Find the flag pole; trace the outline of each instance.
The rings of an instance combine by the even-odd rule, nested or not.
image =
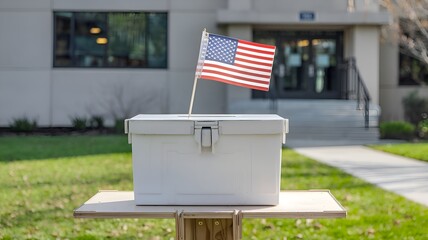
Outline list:
[[[198,77],[195,75],[193,87],[193,91],[192,92],[190,104],[189,108],[188,117],[190,118],[192,111],[194,99],[197,83]]]
[[[190,118],[192,111],[194,100],[196,89],[198,78],[200,75],[200,70],[199,68],[202,60],[202,65],[203,63],[203,59],[205,58],[204,53],[205,55],[204,45],[206,41],[206,29],[205,27],[202,33],[200,49],[198,58],[197,67],[195,75],[192,93],[191,98],[188,115],[188,118]]]

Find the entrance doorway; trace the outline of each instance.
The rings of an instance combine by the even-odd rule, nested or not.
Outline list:
[[[271,82],[271,88],[269,94],[279,98],[321,99],[336,99],[341,98],[341,83],[338,70],[338,65],[343,59],[343,32],[327,31],[255,31],[253,41],[277,46]],[[266,93],[258,91],[253,91],[253,98],[262,98],[266,97]]]

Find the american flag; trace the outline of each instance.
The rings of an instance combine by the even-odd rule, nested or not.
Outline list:
[[[217,81],[258,90],[269,91],[269,87],[275,51],[275,46],[267,45],[208,33],[204,31],[202,37],[200,51],[196,73],[196,77],[204,79]]]

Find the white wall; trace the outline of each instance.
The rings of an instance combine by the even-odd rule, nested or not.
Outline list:
[[[349,27],[344,29],[343,43],[344,57],[345,59],[353,56],[353,45],[354,32],[352,27]]]
[[[33,11],[44,10],[49,9],[51,4],[51,0],[2,0],[0,3],[0,9],[5,10],[20,10],[25,9]]]
[[[258,1],[253,1],[254,9],[261,10],[269,10],[267,11],[276,10],[276,11],[281,10],[288,12],[293,12],[303,10],[312,10],[332,12],[337,11],[346,11],[348,8],[348,0],[325,0],[321,1],[307,0],[268,0]],[[377,0],[354,0],[355,4],[355,11],[376,11],[380,8]],[[242,3],[244,0],[229,0],[233,2],[238,2]]]
[[[39,123],[46,124],[49,122],[50,110],[50,100],[51,96],[50,89],[50,71],[52,50],[51,31],[51,20],[50,1],[46,0],[2,0],[0,3],[0,126],[6,126],[11,122],[13,118],[24,117],[37,119]]]
[[[380,93],[382,97],[381,98],[382,113],[381,120],[384,121],[388,121],[405,120],[404,115],[404,109],[402,103],[403,98],[407,96],[412,92],[416,90],[419,94],[418,93],[419,97],[428,98],[428,86],[399,86],[401,87],[389,88],[385,88],[381,89]]]
[[[19,118],[24,117],[32,119],[36,119],[39,123],[45,124],[49,122],[50,112],[50,80],[49,71],[43,70],[7,70],[0,67],[0,126],[7,126],[15,118]]]
[[[163,11],[169,8],[170,0],[146,0],[142,1],[138,0],[71,0],[52,0],[52,8],[56,10],[73,10],[78,11],[82,10],[95,11],[108,11],[112,10],[127,11],[138,11],[142,10],[153,11]]]
[[[271,0],[254,0],[253,3],[253,9],[261,11],[285,12],[292,13],[304,10],[310,11],[312,10],[332,12],[337,11],[346,11],[347,7],[347,0],[321,0],[323,1],[315,0]]]
[[[350,48],[352,56],[355,56],[358,68],[365,83],[368,89],[372,99],[372,103],[379,104],[379,27],[375,26],[356,26],[352,28],[351,39],[352,45]]]
[[[127,110],[142,113],[187,113],[202,29],[206,27],[210,32],[219,32],[216,23],[216,9],[227,8],[227,1],[192,0],[86,0],[0,0],[0,126],[7,126],[13,118],[20,117],[36,118],[40,126],[58,126],[69,125],[72,117],[98,115],[109,117],[113,111],[111,105],[118,97],[118,92],[123,91],[122,101],[134,105]],[[168,45],[168,69],[82,69],[52,68],[53,30],[52,11],[167,11],[169,20]],[[225,84],[208,81],[200,81],[195,101],[194,112],[221,113],[225,111]]]
[[[242,102],[251,100],[251,89],[235,86],[231,85],[227,85],[226,97],[227,99],[227,112],[232,113],[230,109],[237,109],[233,105],[238,105]],[[249,25],[230,25],[227,29],[227,34],[237,38],[252,41],[252,27]]]
[[[407,96],[414,91],[418,91],[420,97],[428,98],[428,86],[399,86],[399,47],[397,43],[391,40],[392,38],[387,40],[380,45],[380,56],[381,60],[380,71],[380,104],[382,107],[382,111],[381,120],[383,121],[404,120],[404,110],[402,102],[403,98]]]
[[[70,116],[100,114],[108,116],[110,112],[102,105],[114,98],[112,91],[122,85],[128,100],[135,99],[139,104],[139,111],[149,113],[187,113],[202,29],[206,27],[209,32],[230,34],[235,37],[252,40],[252,25],[238,24],[225,27],[217,25],[219,9],[245,10],[252,9],[263,12],[288,13],[305,10],[312,10],[325,13],[346,11],[347,5],[344,0],[326,0],[322,1],[304,0],[268,0],[264,1],[242,0],[101,0],[0,0],[0,126],[7,126],[12,118],[24,116],[38,119],[41,126],[58,126],[70,124]],[[168,45],[168,69],[70,69],[52,68],[53,31],[52,12],[57,11],[167,11],[169,20]],[[378,31],[376,27],[355,27],[345,36],[350,36],[349,54],[356,55],[364,78],[376,103],[378,98],[378,71],[376,62],[378,49]],[[194,113],[225,113],[233,103],[251,99],[251,90],[212,81],[200,80],[198,85],[194,107]],[[145,96],[154,96],[148,101]]]
[[[220,32],[217,28],[215,19],[216,17],[215,12],[211,9],[205,9],[196,11],[178,11],[170,13],[170,26],[169,43],[170,55],[169,86],[168,112],[173,113],[187,113],[189,108],[190,99],[192,91],[197,60],[198,56],[202,30],[206,27],[208,32],[216,33]],[[225,105],[225,88],[224,84],[216,82],[203,80],[198,80],[197,89],[193,109],[193,113],[224,113]]]
[[[100,115],[104,116],[108,119],[112,119],[114,114],[128,112],[132,115],[140,113],[159,113],[166,112],[166,102],[167,72],[164,70],[119,70],[104,69],[100,70],[93,69],[83,70],[63,70],[57,69],[52,72],[53,81],[52,86],[53,97],[52,98],[52,122],[56,125],[68,125],[70,122],[70,118],[77,116],[87,116]],[[127,107],[121,107],[117,104],[122,101]]]

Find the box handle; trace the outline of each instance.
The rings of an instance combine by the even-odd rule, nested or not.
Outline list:
[[[201,146],[204,147],[211,147],[212,145],[212,129],[210,128],[206,128],[206,127],[201,129]]]
[[[196,125],[195,128],[194,138],[199,145],[199,151],[202,152],[203,150],[207,150],[212,152],[210,153],[215,153],[215,144],[218,140],[219,139],[219,135],[218,126],[206,126]]]

